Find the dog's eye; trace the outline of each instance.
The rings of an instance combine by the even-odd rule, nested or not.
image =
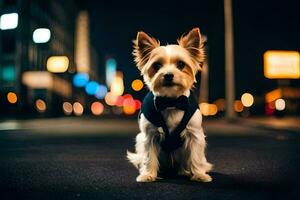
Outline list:
[[[177,65],[177,68],[181,70],[185,67],[185,63],[182,61],[178,61],[176,65]]]
[[[154,62],[152,65],[153,69],[157,71],[162,67],[162,64],[159,62]]]

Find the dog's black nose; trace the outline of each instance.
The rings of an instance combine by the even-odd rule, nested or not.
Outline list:
[[[168,81],[169,82],[173,80],[174,74],[170,73],[168,73],[164,75],[165,82],[166,81]]]

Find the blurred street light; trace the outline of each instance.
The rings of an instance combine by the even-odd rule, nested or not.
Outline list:
[[[13,29],[17,28],[18,24],[18,14],[16,13],[10,13],[8,14],[4,14],[0,16],[0,29],[2,30],[6,30]]]
[[[86,73],[78,73],[74,76],[73,81],[74,86],[78,87],[82,87],[86,86],[87,82],[88,84],[89,79],[89,75]]]
[[[35,30],[34,29],[33,36],[33,41],[36,43],[46,43],[50,40],[51,34],[50,30],[46,28],[39,28]]]
[[[122,95],[124,91],[124,87],[123,76],[122,72],[117,72],[116,76],[115,76],[111,85],[110,89],[113,95],[117,96],[121,96]]]
[[[46,111],[46,105],[45,101],[44,101],[41,99],[37,99],[35,103],[35,106],[38,112],[42,113]]]
[[[50,72],[57,73],[61,73],[66,72],[69,66],[69,60],[67,56],[51,56],[53,57],[49,57],[47,61],[47,70]]]
[[[253,104],[254,103],[254,99],[253,95],[252,95],[249,93],[244,93],[241,98],[241,103],[242,101],[243,106],[247,107],[251,107]]]
[[[99,84],[99,85],[95,94],[95,97],[98,99],[104,99],[104,98],[108,91],[106,86],[102,84]]]
[[[64,102],[63,105],[63,110],[66,116],[67,115],[71,115],[72,113],[73,108],[72,104],[68,102]]]
[[[205,116],[212,116],[217,114],[218,110],[218,109],[217,105],[213,104],[211,104],[203,102],[204,103],[200,103],[200,112]]]
[[[126,98],[125,100],[124,98],[123,105],[123,112],[127,115],[131,115],[135,113],[136,111],[136,104],[133,98]]]
[[[110,87],[116,75],[117,65],[116,60],[113,58],[111,58],[106,60],[106,68],[105,66],[106,72],[106,84]]]
[[[138,91],[142,90],[142,89],[144,86],[143,82],[139,79],[135,79],[132,83],[131,86],[134,91]]]
[[[276,110],[281,111],[283,111],[285,109],[286,105],[285,101],[282,99],[277,99],[275,102],[275,106]]]
[[[104,109],[104,107],[102,103],[98,102],[93,102],[91,106],[91,110],[94,115],[101,115],[103,113]]]
[[[94,81],[90,81],[85,87],[85,90],[87,94],[91,95],[95,95],[99,87],[99,84],[98,83]]]
[[[234,104],[234,108],[236,112],[242,112],[244,107],[242,102],[240,100],[236,100]]]
[[[105,97],[105,101],[107,105],[114,106],[118,99],[118,96],[115,96],[112,92],[108,92]]]
[[[73,105],[73,111],[76,116],[81,116],[83,114],[84,110],[83,106],[78,102],[75,102]]]
[[[7,95],[7,99],[9,103],[13,104],[17,103],[18,98],[16,94],[17,93],[11,92],[10,91]]]

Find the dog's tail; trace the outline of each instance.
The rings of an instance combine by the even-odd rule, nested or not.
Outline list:
[[[127,150],[127,157],[128,161],[132,163],[138,170],[139,168],[140,163],[142,163],[142,161],[143,157],[140,155],[136,153],[133,153]]]

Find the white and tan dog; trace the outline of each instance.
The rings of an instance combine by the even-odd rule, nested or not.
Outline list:
[[[195,76],[198,70],[200,70],[205,58],[203,45],[199,28],[193,28],[190,32],[178,39],[178,45],[172,45],[160,46],[159,41],[149,36],[143,32],[138,32],[136,40],[134,42],[134,49],[133,53],[138,69],[140,70],[146,84],[155,97],[177,98],[183,95],[189,97],[191,89],[196,81]],[[212,168],[212,164],[208,163],[205,154],[206,143],[202,125],[202,116],[197,106],[197,109],[180,135],[183,141],[183,145],[170,153],[171,160],[178,165],[178,174],[188,176],[193,180],[207,182],[213,181],[211,176],[207,174]],[[156,180],[160,169],[160,161],[159,156],[162,150],[159,142],[164,140],[165,134],[161,129],[150,122],[142,112],[139,122],[140,132],[136,137],[135,153],[127,152],[127,158],[139,171],[139,175],[135,180],[139,182],[150,182]],[[175,129],[182,119],[185,111],[172,107],[164,110],[161,113],[166,124],[170,132]]]

